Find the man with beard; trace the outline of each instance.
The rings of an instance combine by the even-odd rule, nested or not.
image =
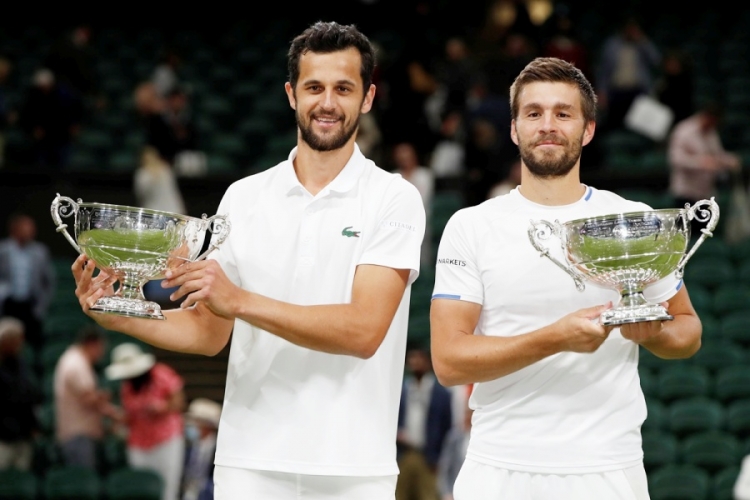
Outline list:
[[[700,348],[701,326],[683,284],[672,274],[645,290],[650,301],[667,303],[674,320],[633,323],[616,328],[602,326],[596,319],[619,297],[615,291],[587,284],[584,292],[577,291],[573,279],[548,259],[543,259],[528,239],[530,220],[564,221],[612,213],[645,210],[649,207],[580,183],[580,151],[594,136],[596,99],[591,85],[577,68],[557,58],[539,58],[526,65],[511,87],[511,138],[519,147],[522,165],[521,184],[509,193],[457,212],[447,224],[438,252],[436,280],[431,309],[432,353],[435,373],[443,385],[475,384],[469,403],[474,412],[467,457],[454,486],[455,500],[556,498],[562,500],[600,499],[639,500],[649,498],[642,456],[640,429],[647,413],[637,371],[639,345],[662,358],[687,358]],[[558,260],[564,261],[562,247],[549,250]]]
[[[112,293],[112,278],[102,273],[93,278],[94,263],[81,256],[73,266],[78,297],[84,311],[109,330],[121,331],[161,348],[210,355],[220,352],[232,336],[225,398],[218,433],[214,475],[216,499],[393,499],[398,471],[396,463],[396,435],[400,390],[404,367],[410,288],[418,274],[425,216],[419,192],[398,175],[384,171],[362,155],[355,143],[359,115],[370,111],[375,93],[372,77],[375,62],[372,44],[354,27],[318,21],[293,40],[289,52],[289,80],[284,87],[298,123],[298,142],[287,160],[263,172],[233,183],[225,194],[216,213],[228,215],[230,234],[208,261],[190,262],[167,272],[163,287],[178,287],[171,300],[184,299],[179,309],[164,312],[168,320],[160,322],[89,312],[90,305],[101,296]]]

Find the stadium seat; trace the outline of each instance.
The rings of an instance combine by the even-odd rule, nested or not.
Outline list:
[[[690,435],[683,440],[680,446],[680,457],[682,462],[698,466],[709,472],[713,473],[730,466],[738,464],[742,460],[741,443],[737,438],[730,433],[713,431]]]
[[[100,469],[101,474],[107,475],[115,471],[122,469],[128,465],[127,450],[126,440],[114,434],[107,434],[102,440],[98,442],[97,450],[98,462],[101,465]]]
[[[716,400],[704,397],[699,397],[674,401],[668,407],[667,416],[669,429],[679,437],[683,437],[691,433],[720,430],[724,424],[725,416],[725,412],[723,406]]]
[[[667,408],[659,399],[651,397],[646,397],[647,417],[642,426],[642,432],[653,431],[661,431],[668,428],[668,419]]]
[[[38,477],[42,477],[46,472],[52,468],[62,465],[63,461],[59,447],[52,431],[43,429],[44,435],[38,437],[34,440],[32,456],[32,462],[31,469]]]
[[[733,488],[740,472],[740,467],[736,465],[731,465],[721,470],[714,474],[711,480],[711,496],[712,500],[734,500]]]
[[[658,389],[657,378],[652,369],[643,366],[639,366],[638,370],[641,388],[643,392],[646,397],[658,397]]]
[[[696,259],[691,259],[685,266],[684,280],[689,290],[694,283],[700,285],[712,290],[725,283],[729,283],[735,281],[737,272],[729,259],[723,260],[710,258]],[[694,255],[698,255],[703,248],[699,248]]]
[[[644,466],[648,473],[664,466],[677,463],[678,453],[678,440],[672,433],[663,431],[654,430],[650,431],[644,431],[642,434],[642,444],[644,455]]]
[[[715,385],[714,396],[723,403],[726,404],[739,399],[750,398],[750,369],[745,365],[735,365],[726,367],[719,370],[715,377]]]
[[[125,467],[112,472],[105,478],[104,489],[108,500],[160,500],[163,488],[163,481],[157,472],[147,469],[136,469]]]
[[[38,479],[32,472],[13,469],[0,470],[0,500],[36,500],[38,493]]]
[[[710,370],[716,371],[725,367],[744,364],[747,360],[746,353],[741,344],[730,340],[725,339],[713,340],[705,339],[697,353],[692,357],[688,359],[690,363],[706,367]]]
[[[711,388],[711,376],[709,372],[705,367],[694,365],[674,364],[661,369],[657,378],[657,391],[661,401],[668,402],[678,399],[703,396],[708,396]]]
[[[710,476],[706,471],[699,467],[687,464],[675,464],[666,466],[653,472],[648,479],[650,496],[651,500],[707,500],[710,486]]]
[[[744,311],[746,314],[750,312],[747,307],[750,305],[750,285],[736,281],[725,283],[718,286],[713,295],[713,302],[712,311],[719,317],[739,311]],[[750,333],[747,337],[750,338]]]
[[[750,399],[746,398],[744,399],[739,399],[732,402],[727,406],[726,415],[726,421],[727,429],[739,437],[745,438],[750,436]]]
[[[750,346],[750,309],[747,308],[750,303],[750,299],[748,299],[743,310],[739,307],[732,312],[721,317],[721,336],[729,340],[737,342],[745,347]]]
[[[96,472],[88,468],[80,466],[58,466],[48,471],[43,480],[43,489],[46,500],[99,500],[101,492],[101,482]]]

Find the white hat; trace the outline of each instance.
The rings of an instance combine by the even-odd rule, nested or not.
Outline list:
[[[218,428],[222,408],[220,404],[212,400],[205,398],[195,398],[190,404],[185,415],[188,418],[202,421]]]
[[[108,379],[113,380],[127,379],[136,377],[148,371],[156,362],[155,355],[148,353],[144,353],[139,345],[132,343],[122,343],[113,349],[111,355],[112,363],[105,368],[105,374]]]

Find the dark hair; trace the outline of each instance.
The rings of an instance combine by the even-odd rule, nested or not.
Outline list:
[[[571,84],[577,87],[580,93],[583,116],[586,123],[596,120],[596,94],[591,84],[580,70],[570,63],[557,58],[546,57],[535,59],[526,66],[516,78],[510,88],[510,102],[512,118],[517,118],[519,110],[518,96],[526,84],[537,82],[559,82]]]
[[[375,50],[368,38],[364,35],[353,25],[342,25],[335,22],[326,22],[318,21],[293,39],[288,54],[288,78],[291,85],[295,89],[299,76],[299,62],[302,55],[308,52],[321,53],[328,53],[340,51],[353,47],[359,51],[362,60],[360,73],[362,77],[364,92],[368,90],[372,82],[375,65]]]
[[[79,330],[76,336],[76,343],[83,345],[98,342],[103,342],[105,338],[103,331],[96,325],[86,325]]]

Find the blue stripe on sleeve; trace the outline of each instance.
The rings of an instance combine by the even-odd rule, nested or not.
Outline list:
[[[460,295],[446,294],[434,294],[431,299],[443,299],[460,300],[461,296]]]

